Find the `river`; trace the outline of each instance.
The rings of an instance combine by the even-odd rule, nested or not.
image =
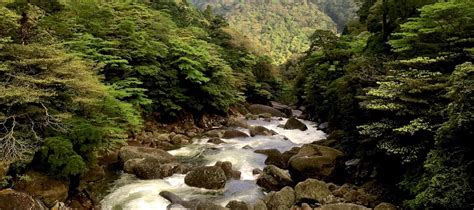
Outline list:
[[[226,143],[218,145],[207,143],[208,138],[195,139],[193,144],[169,152],[185,162],[193,162],[202,165],[213,165],[218,161],[231,161],[234,169],[242,172],[240,180],[231,180],[227,182],[225,188],[221,190],[209,190],[187,186],[184,182],[185,175],[177,174],[164,179],[148,180],[139,180],[134,175],[123,173],[113,184],[108,195],[101,202],[102,209],[107,210],[128,209],[126,210],[162,209],[166,209],[170,202],[159,195],[161,191],[169,191],[174,193],[186,200],[198,198],[205,199],[224,206],[231,200],[239,200],[251,203],[264,196],[264,192],[256,184],[256,179],[259,175],[253,175],[252,170],[256,168],[264,169],[266,156],[258,153],[254,153],[254,149],[277,149],[283,152],[288,150],[294,147],[320,140],[326,137],[325,133],[317,129],[317,125],[311,122],[302,120],[307,126],[308,130],[304,131],[296,130],[288,130],[278,127],[279,124],[284,124],[287,119],[280,120],[275,117],[269,122],[262,119],[256,120],[249,120],[248,123],[253,126],[260,125],[277,132],[279,134],[272,136],[260,136],[244,138],[225,139]],[[237,129],[248,133],[247,129]],[[249,145],[250,149],[242,148]]]

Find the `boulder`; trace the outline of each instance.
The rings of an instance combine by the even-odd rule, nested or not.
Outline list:
[[[290,173],[295,180],[304,180],[307,178],[327,179],[332,175],[336,165],[336,159],[343,155],[341,151],[331,148],[318,145],[306,144],[308,145],[303,145],[296,155],[293,156],[288,160]]]
[[[178,163],[175,162],[171,163],[162,163],[161,161],[154,158],[145,158],[143,159],[132,159],[125,162],[124,167],[124,171],[128,173],[132,173],[136,175],[139,179],[159,179],[163,178],[168,177],[174,174],[174,168],[178,166]]]
[[[264,105],[258,104],[252,104],[254,105],[250,105],[249,110],[251,114],[257,115],[261,114],[266,113],[270,114],[275,117],[287,117],[287,115],[280,111],[272,107]]]
[[[313,210],[313,209],[310,205],[306,203],[302,203],[301,208],[301,210]]]
[[[255,204],[253,206],[254,210],[267,210],[267,207],[264,201],[260,199],[258,200],[257,200]]]
[[[280,168],[286,168],[286,164],[287,165],[282,159],[282,154],[279,150],[275,149],[268,149],[264,150],[256,150],[253,152],[262,154],[267,155],[265,162],[266,165],[274,165]]]
[[[272,101],[270,102],[272,107],[285,114],[289,117],[291,117],[293,113],[292,108],[284,104],[278,102]]]
[[[246,146],[242,147],[242,149],[249,150],[253,150],[254,148],[253,147],[249,145],[244,145]]]
[[[277,191],[288,185],[290,185],[293,181],[290,176],[288,172],[273,165],[268,165],[270,166],[265,167],[263,171],[259,176],[256,181],[257,185],[265,189],[272,191]]]
[[[367,208],[367,207],[355,204],[349,203],[335,203],[337,204],[332,204],[324,205],[320,207],[320,210],[371,210],[371,208]]]
[[[217,130],[210,130],[206,132],[205,133],[204,135],[211,138],[222,138],[224,133],[224,131],[222,130],[215,129]]]
[[[249,129],[250,131],[250,135],[253,137],[259,135],[266,136],[270,136],[278,134],[274,131],[266,128],[262,126],[253,126]]]
[[[226,139],[239,138],[243,138],[250,137],[247,134],[241,131],[237,130],[226,130],[223,134],[222,138]]]
[[[217,144],[217,145],[219,144],[226,143],[226,142],[217,137],[213,137],[215,138],[212,138],[207,141],[208,143]]]
[[[188,144],[190,140],[190,138],[182,134],[178,134],[174,136],[173,136],[171,140],[171,143],[175,145],[181,145]]]
[[[54,179],[47,175],[39,172],[33,171],[29,171],[24,175],[29,178],[19,182],[15,185],[14,189],[18,191],[27,193],[37,199],[39,199],[45,203],[49,207],[53,206],[57,202],[61,202],[65,201],[68,195],[69,187],[69,183],[65,181]]]
[[[245,202],[241,201],[233,200],[234,201],[230,201],[225,207],[230,209],[231,210],[253,210],[253,207]]]
[[[285,210],[289,209],[294,205],[296,201],[295,198],[295,194],[294,190],[290,187],[287,186],[277,192],[271,192],[265,196],[264,200],[268,209]]]
[[[189,201],[185,201],[175,194],[171,192],[167,191],[163,191],[159,193],[159,195],[168,200],[172,204],[177,204],[189,209],[195,207],[196,203]]]
[[[20,209],[43,210],[47,210],[48,208],[46,207],[40,202],[29,195],[25,193],[16,191],[11,189],[3,189],[5,190],[0,190],[0,209],[6,209],[4,210],[13,209]]]
[[[219,161],[217,162],[216,162],[215,166],[220,167],[224,172],[227,179],[227,180],[234,179],[240,179],[241,172],[233,170],[232,167],[232,163],[228,161],[224,161],[224,162]]]
[[[190,186],[209,189],[221,189],[225,187],[225,185],[227,178],[223,169],[217,166],[202,166],[204,167],[199,167],[195,168],[188,173],[185,177],[185,183]]]
[[[155,139],[155,141],[164,142],[171,142],[171,139],[170,134],[158,134]]]
[[[246,128],[246,129],[250,128],[250,126],[245,118],[238,118],[233,117],[229,118],[227,122],[227,126],[232,127],[237,127]]]
[[[325,200],[331,193],[327,187],[326,183],[325,182],[314,179],[307,179],[306,181],[298,183],[295,187],[294,190],[295,190],[296,200],[300,202],[308,201],[313,202],[315,201],[319,203],[324,203]]]
[[[160,149],[144,147],[130,146],[125,146],[120,149],[119,154],[119,158],[122,163],[124,163],[129,160],[131,159],[144,158],[153,158],[163,163],[167,163],[176,161],[176,158],[172,155],[165,151]]]
[[[256,168],[252,170],[252,173],[253,175],[262,174],[263,172],[261,169],[257,168]]]
[[[297,129],[303,131],[307,130],[308,129],[306,125],[304,123],[297,119],[293,117],[292,117],[288,119],[284,126],[284,129],[288,129],[292,130]]]
[[[207,201],[198,201],[196,207],[192,209],[201,210],[228,210],[228,209],[219,205],[217,205],[211,202]]]
[[[374,210],[397,210],[397,207],[395,205],[388,203],[382,202],[384,203],[381,203],[376,206],[375,206]]]

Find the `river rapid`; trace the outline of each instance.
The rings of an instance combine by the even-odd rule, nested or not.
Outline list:
[[[230,161],[233,165],[233,169],[241,172],[241,179],[228,181],[224,189],[218,190],[209,190],[187,186],[184,182],[185,175],[177,174],[163,179],[149,180],[140,180],[133,175],[124,173],[115,181],[111,187],[110,192],[101,202],[102,209],[107,210],[128,209],[126,210],[166,209],[170,202],[159,195],[160,191],[169,191],[174,193],[185,200],[198,199],[203,199],[208,200],[220,205],[225,206],[230,200],[240,200],[252,204],[258,199],[263,197],[264,193],[260,187],[256,185],[256,180],[258,176],[251,173],[254,168],[264,169],[266,156],[253,151],[257,149],[277,149],[282,152],[286,151],[294,147],[320,140],[326,138],[326,134],[317,128],[316,124],[311,122],[302,120],[307,126],[308,130],[304,131],[296,130],[286,130],[277,126],[285,123],[287,119],[282,119],[274,118],[269,122],[262,119],[256,120],[249,120],[248,123],[253,126],[260,125],[277,132],[279,134],[272,136],[259,136],[243,138],[225,139],[226,143],[218,145],[207,143],[208,138],[194,139],[194,143],[176,150],[167,151],[171,154],[177,157],[183,161],[200,165],[213,165],[218,161]],[[247,129],[236,128],[247,133]]]

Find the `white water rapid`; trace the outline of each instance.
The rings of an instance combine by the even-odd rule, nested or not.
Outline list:
[[[260,136],[244,138],[225,139],[226,143],[218,145],[207,143],[207,138],[195,140],[193,144],[176,150],[168,151],[173,155],[189,161],[197,161],[204,165],[213,165],[218,161],[231,161],[234,169],[242,172],[240,180],[231,180],[226,183],[225,189],[219,190],[209,190],[187,186],[184,182],[185,175],[177,174],[164,179],[150,180],[139,180],[133,175],[124,173],[113,185],[109,193],[101,202],[102,209],[107,210],[145,210],[149,209],[157,210],[166,209],[170,202],[159,195],[161,191],[169,191],[174,193],[185,200],[197,198],[205,199],[224,206],[231,200],[239,200],[253,203],[264,195],[263,191],[256,184],[257,175],[251,174],[254,168],[264,169],[265,155],[254,153],[255,149],[277,149],[283,152],[288,150],[294,147],[320,140],[325,138],[326,134],[316,128],[316,124],[308,121],[303,121],[309,129],[305,131],[295,130],[286,130],[277,126],[280,124],[284,124],[287,119],[281,120],[275,118],[270,122],[259,120],[250,120],[249,125],[260,125],[276,131],[279,135],[271,136]],[[254,149],[243,149],[247,145]],[[240,131],[248,132],[247,130],[239,129]]]

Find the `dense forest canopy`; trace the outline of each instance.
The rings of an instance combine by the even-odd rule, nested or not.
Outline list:
[[[190,114],[197,120],[207,114],[226,115],[232,107],[241,107],[245,102],[267,104],[273,100],[304,108],[308,119],[328,123],[328,139],[333,147],[344,151],[347,159],[358,159],[362,163],[355,173],[348,175],[347,179],[356,183],[379,183],[390,193],[385,193],[386,199],[406,209],[473,209],[474,202],[474,0],[358,0],[359,8],[351,1],[279,1],[275,4],[262,5],[241,1],[237,4],[221,5],[223,1],[193,1],[202,11],[185,1],[136,0],[132,1],[62,0],[10,0],[0,2],[0,170],[5,164],[10,167],[8,175],[0,174],[0,188],[11,187],[26,169],[33,168],[60,179],[72,180],[87,172],[97,161],[99,154],[116,149],[141,133],[150,117],[159,122],[175,122]],[[300,58],[291,56],[301,52]]]
[[[295,89],[299,104],[306,105],[313,119],[328,121],[335,137],[340,141],[337,145],[353,156],[367,161],[369,171],[390,185],[396,185],[400,192],[398,199],[405,200],[405,207],[416,209],[464,209],[471,208],[473,204],[473,131],[473,61],[474,5],[472,1],[455,0],[443,1],[415,0],[403,1],[380,0],[376,1],[365,1],[359,12],[360,21],[349,25],[345,34],[339,37],[323,31],[316,31],[312,38],[312,47],[305,57],[299,61],[297,67],[287,66],[288,72],[295,69],[299,72],[297,76]],[[368,179],[367,175],[358,178]]]

